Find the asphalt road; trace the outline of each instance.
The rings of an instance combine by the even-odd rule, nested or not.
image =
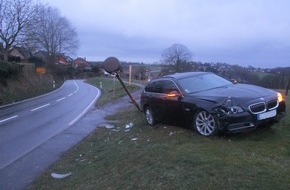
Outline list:
[[[0,189],[23,189],[28,184],[47,167],[47,165],[58,159],[60,154],[87,135],[93,129],[84,129],[76,124],[93,106],[100,94],[98,89],[79,80],[71,80],[65,82],[61,88],[47,95],[23,102],[0,108]]]

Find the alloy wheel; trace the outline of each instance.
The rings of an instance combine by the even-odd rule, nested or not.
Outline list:
[[[152,110],[148,107],[149,108],[146,108],[145,114],[147,123],[150,125],[154,125],[155,124],[155,120],[154,115]]]
[[[205,111],[200,111],[195,115],[195,119],[194,122],[196,131],[200,134],[204,136],[211,136],[215,134],[217,130],[217,126],[214,118],[211,114]]]

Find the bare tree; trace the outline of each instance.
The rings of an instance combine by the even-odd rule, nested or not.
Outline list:
[[[173,71],[171,72],[183,72],[187,70],[189,65],[189,63],[192,59],[192,54],[188,48],[184,45],[180,44],[173,44],[172,46],[164,50],[161,56],[161,63],[171,66],[170,67],[169,69]]]
[[[15,44],[19,43],[23,40],[25,27],[26,28],[31,20],[32,15],[33,13],[33,9],[32,0],[0,0],[0,41],[3,45],[3,51],[4,49],[3,55],[4,61],[8,61],[9,51],[11,47]]]
[[[78,39],[76,30],[72,26],[70,22],[64,17],[61,16],[59,11],[55,8],[50,7],[46,5],[40,4],[36,6],[34,17],[34,22],[28,27],[27,34],[27,40],[28,44],[32,49],[37,50],[41,50],[46,52],[49,63],[54,63],[56,55],[61,54],[74,54],[78,47]]]

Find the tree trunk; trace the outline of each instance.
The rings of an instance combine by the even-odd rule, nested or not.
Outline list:
[[[9,53],[9,49],[5,48],[3,54],[3,56],[4,62],[8,62]]]

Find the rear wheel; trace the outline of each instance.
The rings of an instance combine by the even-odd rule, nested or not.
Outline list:
[[[145,110],[145,115],[147,123],[152,126],[155,125],[156,121],[154,114],[154,113],[150,107],[146,107]]]
[[[196,131],[201,135],[206,137],[213,136],[217,133],[218,129],[217,123],[212,115],[206,111],[202,110],[196,113],[194,117],[193,126],[195,130]]]

